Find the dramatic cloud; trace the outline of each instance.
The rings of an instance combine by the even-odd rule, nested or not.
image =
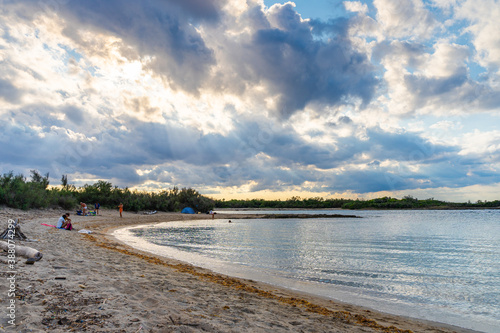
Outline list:
[[[331,105],[344,103],[343,99],[359,97],[365,104],[369,102],[372,96],[376,82],[372,67],[365,56],[354,51],[345,35],[348,21],[344,20],[326,23],[311,21],[305,21],[294,11],[293,6],[289,3],[282,6],[275,5],[270,10],[268,18],[272,24],[268,29],[260,28],[255,32],[246,48],[247,54],[245,63],[249,64],[253,75],[260,82],[265,83],[270,94],[276,94],[278,98],[277,107],[285,115],[304,108],[309,102],[315,102]],[[327,36],[328,40],[319,39],[322,35]]]
[[[22,94],[23,93],[10,82],[6,80],[0,79],[0,98],[4,99],[6,101],[11,103],[15,103],[19,102],[19,100]]]
[[[269,192],[286,199],[290,194],[337,196],[366,196],[438,192],[444,200],[462,195],[463,200],[494,199],[477,196],[483,186],[491,193],[500,185],[500,136],[497,126],[500,108],[498,21],[500,3],[491,0],[467,1],[375,0],[371,2],[345,1],[329,19],[303,16],[291,1],[270,6],[265,0],[210,0],[97,1],[63,0],[47,1],[3,1],[0,10],[0,170],[28,173],[31,168],[50,173],[54,185],[64,173],[77,186],[105,179],[116,185],[148,190],[190,185],[203,193],[226,198],[243,193],[253,197]],[[467,189],[474,189],[474,197],[467,197]]]
[[[465,19],[471,24],[465,28],[463,32],[468,32],[472,34],[473,38],[472,42],[477,52],[477,57],[480,65],[498,72],[500,68],[500,37],[497,32],[500,28],[500,22],[498,18],[500,14],[500,7],[498,1],[490,0],[473,1],[467,0],[456,9],[458,19]]]
[[[179,88],[195,93],[206,79],[210,66],[215,63],[213,51],[208,48],[197,30],[190,22],[191,17],[213,20],[219,15],[213,1],[208,1],[203,5],[199,6],[202,1],[192,1],[149,1],[145,2],[129,1],[72,1],[66,6],[61,7],[61,12],[66,22],[64,34],[72,39],[88,52],[92,46],[85,34],[89,30],[95,33],[103,33],[120,39],[115,42],[120,43],[120,54],[129,60],[135,60],[138,55],[143,60],[143,66],[159,75],[173,88]],[[89,51],[99,53],[99,45],[95,45],[96,49]]]
[[[373,3],[377,10],[377,20],[388,37],[402,38],[401,37],[412,39],[429,38],[436,27],[437,23],[432,14],[424,5],[421,0],[374,0]]]

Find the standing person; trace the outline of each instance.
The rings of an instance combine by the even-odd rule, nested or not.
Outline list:
[[[82,215],[85,216],[87,212],[87,205],[85,203],[81,202],[80,203],[81,208],[82,212]]]
[[[123,208],[123,204],[121,202],[118,207],[119,209],[120,217],[122,217]]]
[[[95,203],[95,211],[96,215],[99,215],[100,204],[99,203]]]

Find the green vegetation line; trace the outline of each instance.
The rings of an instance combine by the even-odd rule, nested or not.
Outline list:
[[[100,180],[92,185],[87,184],[78,188],[69,184],[67,176],[63,175],[61,181],[61,186],[49,188],[49,173],[42,177],[37,170],[31,170],[30,181],[21,174],[15,176],[12,171],[0,177],[0,204],[15,208],[22,209],[57,207],[70,210],[79,207],[79,202],[85,202],[91,210],[95,203],[99,203],[102,207],[115,208],[122,202],[126,211],[179,211],[185,207],[190,207],[199,212],[206,212],[214,208],[224,208],[228,209],[245,208],[254,209],[258,208],[281,209],[332,209],[336,208],[349,209],[453,209],[500,208],[500,200],[461,203],[455,203],[436,200],[432,198],[421,200],[408,195],[401,199],[385,197],[370,200],[334,199],[326,199],[319,197],[303,199],[299,197],[293,197],[287,200],[269,200],[259,199],[237,200],[214,200],[204,196],[194,189],[183,187],[180,191],[177,187],[157,192],[147,192],[120,188],[108,182]]]

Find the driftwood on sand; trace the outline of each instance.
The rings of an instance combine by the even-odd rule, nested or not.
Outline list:
[[[14,249],[15,251],[16,256],[21,256],[27,258],[32,258],[36,260],[36,261],[41,260],[43,256],[41,252],[33,248],[32,248],[11,243],[10,245],[9,243],[2,241],[0,241],[0,249],[4,249],[2,250],[7,251],[10,249]]]
[[[0,234],[0,239],[5,239],[9,238],[10,239],[14,239],[27,240],[27,237],[21,232],[20,227],[20,220],[19,218],[15,220],[14,227],[13,229],[8,227]]]

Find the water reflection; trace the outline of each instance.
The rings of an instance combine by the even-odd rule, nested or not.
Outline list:
[[[229,263],[242,265],[265,272],[272,279],[276,277],[329,286],[332,292],[340,290],[381,300],[387,300],[407,305],[424,305],[431,313],[439,311],[460,317],[472,322],[489,321],[500,324],[500,304],[499,300],[500,280],[500,211],[384,211],[380,212],[360,212],[364,219],[305,219],[235,220],[230,224],[216,221],[186,222],[133,230],[135,234],[155,244],[168,246]],[[482,318],[470,317],[476,314]]]

